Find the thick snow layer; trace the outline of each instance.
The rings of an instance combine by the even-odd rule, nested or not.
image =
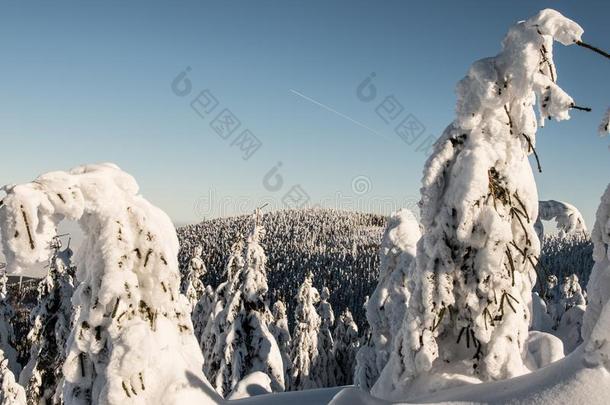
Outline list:
[[[268,395],[262,395],[244,399],[227,402],[227,405],[318,405],[329,404],[338,393],[343,390],[343,387],[334,387],[332,388],[314,389],[302,391],[296,391],[281,393],[276,393]]]
[[[548,221],[555,220],[561,237],[565,234],[578,232],[585,233],[587,232],[586,224],[582,215],[576,207],[568,203],[554,200],[549,200],[547,201],[539,201],[538,217],[534,226],[539,238],[542,239],[544,232],[544,227],[542,221]]]
[[[139,195],[136,180],[113,164],[80,166],[68,172],[54,172],[43,175],[30,183],[4,188],[7,194],[0,208],[3,248],[8,262],[7,271],[16,273],[34,263],[46,261],[51,256],[50,243],[55,234],[58,222],[65,218],[80,222],[86,236],[78,255],[76,279],[79,285],[74,294],[73,304],[81,307],[68,343],[68,353],[63,372],[65,376],[64,397],[67,404],[107,403],[112,404],[177,404],[185,391],[194,387],[200,403],[211,403],[219,399],[213,392],[202,372],[203,357],[194,336],[187,299],[179,293],[180,283],[177,260],[178,243],[174,227],[167,215]]]
[[[609,364],[610,358],[610,237],[610,184],[602,197],[600,205],[596,214],[596,222],[592,234],[594,249],[593,253],[595,264],[587,288],[589,299],[587,309],[583,319],[582,334],[589,360],[593,363]]]
[[[8,367],[8,359],[4,358],[4,353],[0,349],[0,404],[5,405],[26,405],[26,396],[23,387],[16,382],[14,375]]]
[[[13,317],[14,313],[13,309],[7,297],[7,284],[8,278],[5,272],[0,273],[0,351],[2,351],[2,355],[1,360],[6,360],[9,368],[11,372],[18,376],[21,370],[21,366],[17,360],[17,352],[13,346],[15,343],[15,339],[13,327],[10,321]]]
[[[391,215],[388,220],[388,224],[382,240],[379,255],[380,261],[379,280],[378,285],[366,304],[366,315],[370,330],[370,341],[361,347],[357,357],[357,363],[355,377],[355,384],[367,390],[371,388],[387,363],[394,346],[394,338],[398,333],[403,321],[410,294],[408,286],[411,266],[414,262],[418,242],[421,236],[420,224],[412,213],[406,209],[402,209]]]
[[[347,388],[338,393],[330,403],[334,405],[378,405],[390,403],[437,404],[509,404],[572,405],[577,404],[600,405],[606,405],[610,396],[610,374],[605,367],[589,367],[583,359],[583,350],[579,349],[567,357],[531,374],[501,381],[454,388],[405,401],[395,402],[384,402],[373,398],[368,394],[354,388]]]
[[[530,372],[526,366],[528,329],[531,321],[531,289],[536,280],[535,268],[541,247],[532,224],[538,215],[538,195],[528,156],[535,151],[537,126],[549,118],[567,120],[574,101],[556,84],[557,74],[553,60],[553,40],[568,45],[581,39],[582,28],[556,11],[548,9],[511,27],[502,44],[502,50],[498,55],[475,62],[457,87],[457,117],[435,145],[435,150],[425,165],[422,192],[421,215],[424,234],[418,248],[410,298],[405,320],[393,352],[400,361],[390,361],[372,391],[375,396],[387,399],[409,399],[439,388],[514,377]]]
[[[271,384],[271,380],[267,374],[257,371],[246,376],[241,380],[237,384],[231,393],[228,397],[228,400],[234,400],[252,397],[260,395],[268,394],[272,392]]]

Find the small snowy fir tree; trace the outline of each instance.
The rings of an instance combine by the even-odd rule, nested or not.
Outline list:
[[[334,331],[334,340],[335,342],[334,355],[337,367],[337,385],[347,385],[352,384],[356,363],[356,357],[359,347],[359,343],[358,328],[349,309],[345,309],[340,316]]]
[[[585,313],[581,332],[584,343],[585,356],[590,366],[599,365],[608,366],[610,359],[610,183],[605,191],[596,214],[596,221],[592,233],[592,238],[594,245],[594,250],[593,254],[595,263],[587,288],[588,294],[588,305]]]
[[[205,330],[205,327],[210,317],[210,315],[214,301],[214,290],[211,285],[207,285],[204,290],[192,313],[192,318],[194,329],[195,336],[200,340]]]
[[[586,306],[586,301],[585,294],[580,285],[578,277],[574,274],[565,278],[563,282],[560,287],[561,295],[561,304],[564,311],[566,311],[573,307],[578,306]]]
[[[60,251],[61,243],[59,239],[55,238],[52,244],[53,253],[49,263],[48,275],[38,283],[38,303],[30,315],[32,327],[27,337],[31,348],[30,353],[30,358],[19,377],[20,383],[25,387],[28,403],[35,404],[61,404],[63,375],[62,367],[66,357],[65,349],[72,327],[72,307],[71,300],[74,289],[73,281],[68,271],[71,266],[70,262],[64,260],[72,255]]]
[[[321,319],[316,310],[315,305],[319,302],[320,296],[317,290],[313,287],[312,282],[313,275],[310,272],[305,278],[299,290],[296,298],[297,304],[295,315],[295,325],[293,335],[291,356],[292,362],[291,381],[292,385],[291,390],[302,390],[316,388],[316,382],[312,373],[312,369],[318,356],[318,334],[321,323]]]
[[[373,395],[387,399],[407,399],[449,386],[508,378],[529,372],[524,362],[527,355],[526,341],[531,320],[530,305],[540,245],[533,226],[538,210],[538,195],[528,156],[535,151],[537,123],[543,124],[545,119],[566,120],[575,101],[556,84],[557,74],[553,60],[553,40],[569,45],[581,40],[582,28],[556,11],[548,9],[511,27],[502,44],[502,50],[498,55],[475,62],[457,88],[457,117],[437,142],[424,170],[421,207],[422,224],[425,232],[417,248],[416,266],[412,274],[413,286],[400,341],[395,347],[390,361],[372,391]],[[534,108],[536,101],[539,109],[538,121]]]
[[[205,359],[204,368],[204,372],[210,381],[215,381],[220,369],[220,364],[225,350],[226,342],[224,337],[230,327],[231,320],[227,319],[233,309],[229,304],[233,302],[233,298],[236,291],[236,282],[239,278],[244,264],[243,252],[244,246],[244,242],[240,235],[231,247],[231,252],[225,268],[225,281],[218,286],[214,295],[214,300],[211,305],[203,333],[199,338],[200,343]],[[195,329],[199,329],[206,319],[200,319],[201,324]]]
[[[201,372],[203,359],[193,332],[187,299],[180,292],[180,278],[177,261],[178,243],[174,227],[169,217],[138,194],[138,185],[132,177],[111,164],[80,166],[68,172],[50,172],[30,183],[4,188],[7,194],[0,206],[0,227],[8,271],[18,273],[28,266],[47,260],[51,254],[49,245],[56,232],[58,222],[65,218],[78,221],[85,235],[77,262],[76,276],[79,283],[74,293],[73,304],[80,307],[67,346],[67,356],[63,369],[65,380],[62,398],[66,404],[184,404],[185,398],[202,403],[212,403],[219,400]]]
[[[414,261],[417,243],[421,236],[420,226],[414,215],[408,209],[402,209],[390,216],[381,244],[379,255],[380,265],[378,285],[366,305],[366,314],[370,329],[369,334],[370,338],[359,348],[363,353],[358,355],[355,384],[365,390],[370,390],[388,361],[391,352],[393,348],[394,338],[402,324],[408,300],[410,295],[408,285],[410,267]],[[370,356],[371,344],[374,348],[375,356]]]
[[[534,225],[534,227],[541,242],[544,234],[544,227],[542,221],[548,221],[555,220],[560,236],[564,236],[566,234],[579,232],[586,235],[587,229],[584,219],[578,209],[572,205],[561,201],[550,200],[548,201],[539,201],[538,217]]]
[[[556,305],[554,330],[556,330],[555,334],[563,343],[565,353],[569,355],[576,347],[582,343],[582,339],[581,332],[584,314],[586,310],[586,294],[581,287],[577,276],[574,274],[569,276],[565,277],[564,281],[559,287],[559,292],[560,300]]]
[[[219,369],[213,383],[217,391],[224,396],[228,395],[244,377],[255,372],[261,372],[267,375],[271,382],[271,389],[275,392],[280,392],[285,389],[284,380],[284,368],[282,358],[277,343],[269,330],[269,323],[273,319],[269,309],[266,297],[268,290],[266,268],[266,257],[260,242],[264,235],[264,229],[260,223],[260,214],[257,210],[254,216],[252,229],[247,239],[244,251],[244,266],[237,278],[235,292],[228,305],[228,311],[226,319],[229,327],[221,338],[224,342],[224,350],[221,357]]]
[[[290,350],[292,341],[289,329],[285,303],[279,300],[274,303],[272,311],[273,318],[273,322],[269,325],[269,329],[276,341],[281,354],[284,367],[284,378],[286,387],[290,387],[290,377],[291,367]]]
[[[7,297],[7,287],[8,279],[7,274],[3,271],[0,275],[0,348],[3,352],[3,359],[8,360],[8,367],[14,375],[18,375],[21,370],[21,365],[17,362],[18,355],[15,349],[15,336],[11,320],[14,315],[14,311]]]
[[[199,245],[195,247],[193,255],[189,264],[189,270],[185,280],[184,281],[183,292],[189,301],[192,310],[194,309],[203,293],[204,293],[205,288],[201,280],[207,271],[204,263],[201,257],[203,250],[202,246]]]
[[[315,381],[318,388],[333,387],[337,385],[335,372],[336,368],[335,359],[333,354],[334,350],[334,343],[332,329],[335,323],[335,316],[331,304],[327,301],[330,297],[330,293],[327,287],[323,287],[320,297],[320,301],[318,305],[318,311],[321,321],[318,336],[318,355],[313,365],[311,373]]]
[[[8,359],[4,358],[4,353],[0,348],[0,404],[5,405],[26,405],[26,395],[23,387],[16,382],[14,374],[11,371],[8,366]]]

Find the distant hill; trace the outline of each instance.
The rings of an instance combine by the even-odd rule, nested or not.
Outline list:
[[[320,289],[326,285],[331,291],[331,302],[337,314],[346,306],[352,311],[359,328],[366,324],[363,307],[365,299],[375,288],[378,274],[378,250],[386,222],[386,216],[335,210],[309,209],[278,211],[264,214],[262,220],[267,233],[262,243],[267,255],[268,282],[271,302],[280,297],[287,305],[291,316],[294,308],[293,299],[307,272],[311,271],[314,275],[314,286]],[[208,270],[204,282],[215,287],[222,281],[225,266],[231,246],[237,235],[246,233],[251,220],[250,215],[205,221],[199,224],[178,228],[178,235],[181,246],[179,261],[182,272],[186,269],[195,246],[199,244],[203,245],[203,258]]]

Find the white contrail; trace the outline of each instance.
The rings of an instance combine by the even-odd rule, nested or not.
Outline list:
[[[379,136],[387,140],[389,139],[382,134],[378,132],[364,124],[336,110],[331,107],[326,105],[307,96],[293,89],[290,89],[291,92],[296,95],[323,108],[351,122]]]

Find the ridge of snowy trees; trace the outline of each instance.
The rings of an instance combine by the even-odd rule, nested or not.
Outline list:
[[[290,328],[294,328],[294,316],[296,305],[294,299],[305,276],[311,271],[315,280],[322,280],[318,287],[326,286],[332,294],[328,302],[336,309],[350,308],[359,327],[364,325],[366,321],[362,305],[366,296],[371,294],[377,283],[378,251],[386,220],[385,216],[373,214],[325,209],[304,209],[269,212],[262,214],[261,222],[266,231],[265,246],[269,290],[268,297],[271,303],[281,299],[286,306]],[[190,261],[194,254],[195,246],[203,246],[202,258],[208,271],[203,278],[203,283],[216,289],[225,279],[226,265],[231,253],[231,247],[238,235],[245,235],[250,230],[251,216],[242,216],[207,220],[198,224],[182,227],[177,230],[180,242],[179,261],[183,277],[188,274]]]
[[[440,138],[425,166],[422,193],[422,220],[424,235],[418,247],[411,294],[403,327],[405,338],[400,347],[395,347],[393,354],[398,360],[392,361],[372,391],[375,396],[386,399],[407,399],[440,388],[512,377],[527,373],[526,364],[528,331],[531,320],[531,295],[540,248],[533,224],[538,214],[537,192],[528,156],[535,151],[537,121],[541,126],[547,118],[566,120],[575,102],[556,83],[557,75],[552,56],[553,40],[568,46],[581,40],[582,28],[556,11],[547,9],[513,26],[503,41],[502,51],[496,56],[475,62],[458,86],[457,117]],[[442,375],[448,370],[455,376],[449,380]],[[538,119],[533,108],[537,100],[539,112]]]
[[[66,404],[108,403],[113,404],[141,403],[162,404],[180,403],[186,399],[213,402],[219,400],[201,371],[203,359],[194,336],[187,299],[180,293],[180,280],[177,261],[178,241],[171,221],[163,212],[138,195],[138,186],[134,179],[112,164],[80,166],[68,172],[53,172],[40,176],[33,182],[5,188],[6,195],[0,206],[0,216],[3,248],[7,261],[7,272],[18,274],[24,267],[47,260],[51,256],[50,243],[55,235],[58,222],[65,218],[78,221],[86,236],[78,258],[76,275],[78,286],[74,293],[73,304],[80,307],[67,347],[67,357],[63,369],[65,379],[63,397]]]

